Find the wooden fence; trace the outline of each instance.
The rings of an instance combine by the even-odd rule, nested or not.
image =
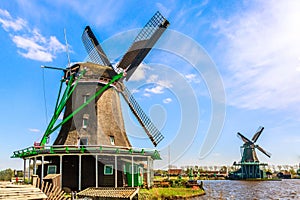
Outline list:
[[[65,193],[61,188],[54,185],[48,182],[42,181],[41,185],[40,183],[40,179],[38,177],[36,181],[33,181],[33,185],[38,188],[40,188],[42,192],[46,194],[48,198],[46,199],[49,200],[66,200],[71,198],[65,196]]]

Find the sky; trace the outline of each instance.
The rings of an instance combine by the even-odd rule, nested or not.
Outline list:
[[[156,11],[160,11],[170,22],[170,26],[135,73],[131,80],[125,83],[143,108],[166,138],[155,148],[161,152],[163,160],[155,162],[158,168],[165,168],[169,163],[175,166],[202,165],[206,166],[221,165],[230,165],[235,161],[240,161],[240,147],[243,143],[235,134],[240,132],[250,139],[260,125],[266,127],[256,143],[272,154],[271,159],[257,151],[260,161],[271,165],[296,164],[300,162],[300,114],[300,20],[300,1],[287,0],[221,1],[212,0],[194,1],[122,1],[65,1],[53,0],[37,1],[16,0],[0,2],[0,60],[2,68],[0,81],[1,139],[0,169],[22,169],[22,160],[9,158],[13,152],[33,145],[34,141],[40,141],[53,112],[62,73],[56,70],[42,69],[41,65],[64,67],[68,66],[68,53],[72,63],[86,61],[87,54],[81,41],[81,35],[86,25],[90,25],[112,63],[117,63],[129,47],[135,36]],[[143,148],[153,147],[122,100],[122,106],[125,124],[129,139],[133,146]],[[66,53],[65,29],[69,49]],[[53,133],[51,140],[56,139]]]

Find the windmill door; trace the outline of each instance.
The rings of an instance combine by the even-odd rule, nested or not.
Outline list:
[[[127,163],[126,166],[127,171],[126,175],[128,186],[134,186],[134,187],[138,186],[142,186],[143,184],[143,167],[140,166],[136,164],[133,165],[133,173],[132,170],[132,165],[131,163]],[[133,180],[133,184],[132,182]]]

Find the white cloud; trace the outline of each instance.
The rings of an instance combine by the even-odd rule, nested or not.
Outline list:
[[[284,109],[295,110],[297,107],[299,112],[300,95],[299,91],[300,85],[299,73],[295,73],[297,68],[300,64],[299,58],[300,54],[300,11],[300,1],[256,1],[255,6],[240,13],[236,13],[228,18],[218,20],[213,26],[218,29],[220,35],[224,36],[220,44],[223,50],[226,49],[223,61],[227,65],[228,73],[224,78],[227,91],[228,103],[235,106],[250,109],[258,109],[262,108],[271,109]]]
[[[146,87],[145,92],[150,93],[158,94],[162,94],[163,92],[164,87],[160,85],[158,85],[156,86],[151,88],[147,88]]]
[[[27,58],[35,60],[44,61],[52,61],[52,56],[51,54],[46,52],[44,47],[38,44],[36,43],[38,42],[33,41],[32,38],[25,38],[21,36],[13,36],[12,39],[18,48],[22,49],[22,51],[19,50],[18,53],[24,57]]]
[[[43,36],[37,28],[31,29],[28,25],[27,21],[21,18],[14,19],[7,10],[0,10],[0,23],[5,31],[9,32],[10,36],[12,40],[16,45],[19,48],[18,53],[22,56],[34,60],[46,62],[51,62],[56,56],[56,54],[61,52],[65,50],[65,46],[61,43],[58,40],[55,36],[52,36],[48,39]]]
[[[38,133],[42,132],[39,130],[40,129],[32,128],[27,129],[31,132]]]
[[[171,88],[173,86],[171,82],[168,80],[159,80],[159,76],[155,74],[151,74],[147,79],[146,82],[149,83],[155,83],[155,86],[151,86],[150,88],[147,88],[144,90],[145,92],[144,96],[148,96],[146,97],[152,96],[148,93],[157,94],[163,94],[165,88]]]
[[[145,79],[145,70],[150,68],[149,67],[149,66],[144,63],[141,63],[134,72],[130,78],[131,81],[139,81]]]
[[[41,43],[46,43],[47,41],[45,37],[41,35],[38,29],[33,29],[32,32],[32,40],[37,41],[39,41]]]
[[[132,89],[131,92],[132,94],[140,92],[140,90],[136,89]]]
[[[148,79],[147,78],[147,83],[156,82],[158,79],[158,75],[152,75],[154,74],[150,75]]]
[[[156,83],[165,88],[172,88],[173,85],[172,84],[169,80],[160,80]]]
[[[150,75],[149,78],[145,81],[148,83],[156,83],[161,86],[165,88],[171,88],[173,86],[171,82],[168,80],[159,80],[159,76],[155,74]]]
[[[185,78],[189,81],[188,82],[192,83],[190,82],[199,83],[201,82],[199,76],[198,78],[196,74],[188,74],[186,76],[185,74]]]
[[[11,18],[11,17],[8,11],[6,10],[4,10],[0,9],[0,15],[7,18]]]
[[[187,74],[189,75],[185,75],[185,78],[190,79],[188,80],[193,79],[197,76],[194,74]]]
[[[23,29],[25,26],[26,28],[27,23],[26,21],[20,18],[19,18],[15,20],[6,19],[1,17],[0,20],[0,24],[2,24],[2,28],[6,31],[9,31],[11,29],[14,31],[19,31]]]
[[[16,47],[23,49],[28,49],[26,50],[33,48],[31,49],[35,49],[43,51],[45,50],[45,48],[36,43],[32,38],[27,38],[20,36],[13,36],[12,38],[13,42],[18,46]]]
[[[172,99],[171,98],[167,98],[163,100],[163,103],[167,104],[172,102]]]
[[[171,11],[171,10],[172,9],[168,8],[161,3],[156,3],[156,6],[161,13],[166,17],[168,17]]]
[[[50,36],[49,43],[49,50],[50,50],[55,53],[58,52],[64,51],[65,49],[65,45],[64,45],[58,41],[58,39],[54,36]]]
[[[4,10],[0,9],[0,23],[5,31],[9,31],[11,28],[14,31],[19,31],[27,27],[27,22],[21,18],[13,19],[10,14],[7,10]]]
[[[151,95],[150,93],[144,93],[143,96],[148,97],[152,96]]]
[[[17,52],[21,55],[26,58],[28,58],[34,60],[45,62],[51,62],[53,59],[52,55],[49,53],[43,51],[31,49],[29,49],[26,53],[19,51]]]

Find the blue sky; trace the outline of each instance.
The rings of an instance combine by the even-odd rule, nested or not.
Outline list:
[[[60,80],[62,75],[60,71],[40,69],[41,65],[65,67],[68,62],[65,50],[64,29],[66,29],[70,52],[71,62],[84,61],[87,55],[81,41],[81,35],[85,25],[90,25],[110,58],[115,61],[125,52],[138,29],[142,27],[158,9],[170,22],[169,32],[166,32],[127,85],[141,105],[165,135],[165,139],[157,148],[162,151],[163,160],[157,166],[165,166],[167,162],[167,152],[170,145],[172,165],[228,165],[240,160],[240,146],[243,142],[235,136],[238,131],[251,139],[258,126],[264,126],[265,130],[258,140],[258,144],[266,150],[272,153],[272,157],[268,158],[258,152],[259,160],[272,164],[295,164],[300,162],[300,137],[299,133],[300,87],[300,1],[163,1],[83,1],[31,1],[0,1],[0,61],[2,66],[0,91],[2,95],[0,106],[1,112],[0,169],[9,168],[22,168],[22,160],[10,158],[13,151],[30,146],[41,138],[53,111]],[[124,104],[124,116],[129,137],[134,147],[152,147]]]

